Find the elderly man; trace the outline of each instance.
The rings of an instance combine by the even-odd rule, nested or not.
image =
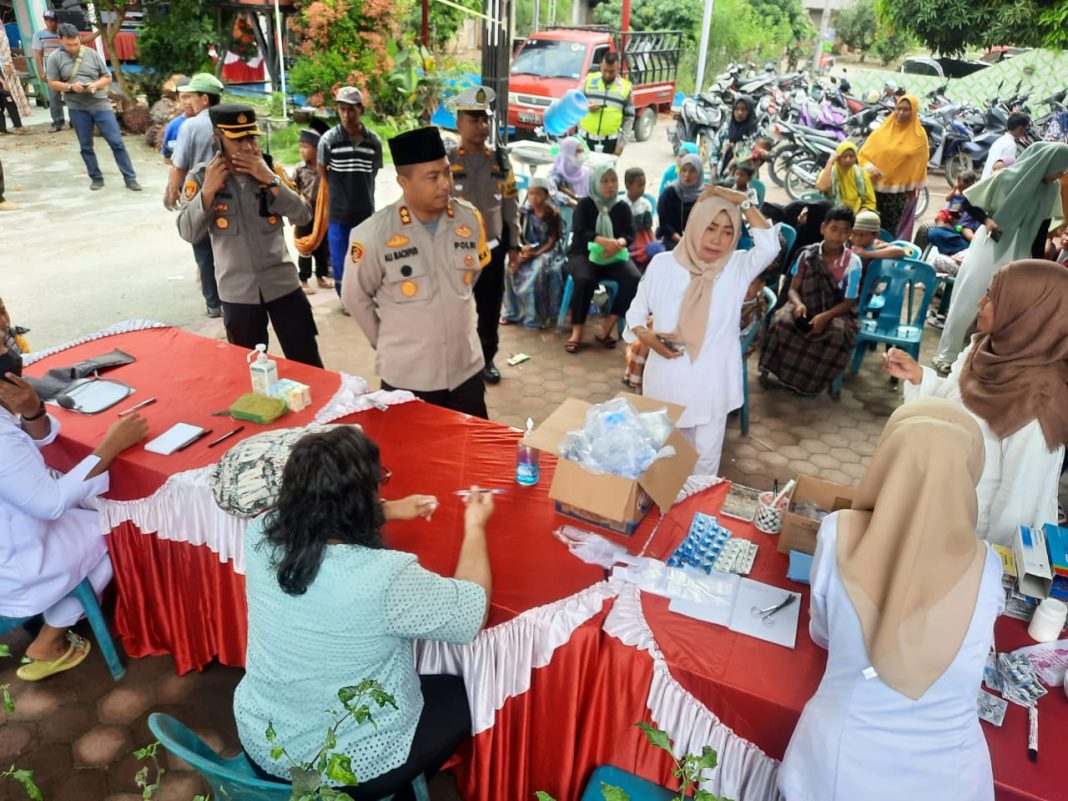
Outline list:
[[[375,211],[374,189],[377,173],[383,167],[382,142],[378,135],[363,124],[364,104],[363,95],[357,87],[345,86],[338,91],[336,101],[340,122],[321,136],[317,155],[319,172],[329,192],[329,224],[327,234],[336,289],[340,294],[349,239],[352,229],[370,217]]]
[[[108,100],[106,89],[112,82],[112,77],[103,59],[96,50],[83,46],[77,28],[67,22],[56,28],[63,46],[51,52],[46,65],[49,89],[63,94],[80,145],[81,155],[91,179],[91,190],[103,189],[104,181],[93,146],[93,130],[95,125],[110,147],[127,189],[134,191],[142,191],[129,155],[123,142],[117,118]]]
[[[62,47],[61,41],[57,32],[58,24],[57,15],[54,10],[48,9],[43,13],[45,28],[34,32],[31,44],[38,76],[47,82],[45,64],[51,53]],[[52,121],[51,132],[59,132],[63,127],[64,123],[63,102],[62,93],[48,89],[49,105]]]
[[[481,217],[475,206],[450,197],[452,182],[444,146],[437,128],[419,128],[388,140],[403,197],[374,215],[352,231],[342,300],[376,351],[376,367],[383,389],[407,389],[429,403],[479,417],[487,417],[483,373],[484,361],[475,323],[474,285],[481,269],[491,261]]]
[[[312,208],[271,169],[260,150],[257,138],[261,135],[253,108],[240,105],[217,105],[208,109],[218,150],[208,163],[197,164],[189,173],[182,191],[183,204],[178,217],[178,230],[183,239],[193,244],[210,235],[216,263],[216,274],[228,342],[250,349],[268,342],[268,321],[273,326],[286,358],[322,368],[316,340],[317,331],[309,302],[300,287],[296,267],[290,258],[285,241],[283,216],[299,226],[312,220]]]

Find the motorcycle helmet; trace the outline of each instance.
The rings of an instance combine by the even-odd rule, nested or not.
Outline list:
[[[864,96],[864,102],[868,104],[874,104],[878,102],[880,95],[878,91],[873,89],[867,92]]]

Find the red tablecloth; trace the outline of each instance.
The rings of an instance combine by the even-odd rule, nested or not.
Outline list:
[[[570,557],[565,546],[550,535],[557,522],[547,493],[556,460],[545,458],[541,484],[523,489],[514,483],[515,446],[520,434],[511,428],[417,402],[351,415],[345,422],[358,422],[380,446],[383,464],[394,474],[383,494],[394,498],[417,492],[437,495],[443,503],[431,522],[390,523],[385,534],[390,547],[417,553],[423,566],[449,576],[454,571],[462,539],[463,505],[452,491],[473,485],[506,487],[507,493],[495,499],[497,510],[489,530],[489,549],[495,584],[489,624],[496,625],[534,607],[567,597],[602,580],[604,572]],[[119,593],[115,625],[130,656],[172,653],[179,673],[202,667],[216,657],[226,664],[243,665],[245,632],[244,579],[207,548],[157,538],[129,523],[112,530],[109,541]],[[137,357],[138,362],[107,373],[138,389],[118,410],[150,396],[160,400],[144,410],[154,437],[178,421],[214,426],[217,433],[230,429],[231,420],[210,416],[211,411],[226,408],[249,384],[244,350],[168,327],[108,337],[60,352],[26,370],[33,375],[118,348]],[[132,448],[113,464],[110,498],[127,499],[148,496],[177,472],[208,466],[223,455],[223,448],[210,449],[205,441],[167,457]],[[46,454],[51,466],[65,470],[89,453],[116,418],[112,411],[89,417],[60,409],[55,412],[64,429]],[[279,359],[279,374],[311,385],[314,408],[285,416],[269,427],[250,424],[232,442],[268,429],[307,425],[340,385],[338,374]]]
[[[780,760],[805,703],[815,693],[825,668],[826,654],[808,637],[808,588],[786,579],[787,557],[776,552],[777,538],[758,532],[753,526],[721,516],[720,521],[737,535],[757,542],[761,546],[751,578],[802,592],[803,598],[796,647],[792,650],[741,635],[726,629],[668,611],[668,600],[643,592],[641,607],[674,679],[738,734]],[[1036,801],[1068,798],[1064,780],[1055,764],[1068,742],[1068,698],[1056,688],[1040,702],[1040,750],[1043,758],[1037,765],[1028,762],[1026,748],[1027,711],[1011,703],[1002,728],[981,724],[990,748],[999,801]],[[695,510],[716,514],[728,489],[723,485],[677,505],[661,524],[646,555],[665,559],[684,537]],[[997,649],[1007,651],[1030,643],[1023,622],[1003,617],[996,624]],[[618,661],[620,676],[628,670],[638,670],[632,650],[617,643],[605,650],[606,658]],[[641,754],[632,766],[651,779],[659,778]],[[639,670],[636,680],[644,689],[648,683]],[[638,721],[643,710],[634,706],[631,717]],[[644,698],[639,690],[632,695]]]

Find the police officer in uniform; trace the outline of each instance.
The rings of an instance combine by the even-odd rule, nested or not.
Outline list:
[[[619,75],[619,55],[613,51],[603,55],[599,72],[590,72],[583,88],[591,111],[578,123],[589,150],[620,156],[633,128],[635,113],[632,97],[632,84]]]
[[[444,145],[436,127],[408,131],[388,141],[403,193],[401,199],[378,212],[352,230],[342,288],[342,301],[376,350],[376,369],[384,389],[408,389],[429,403],[484,418],[488,417],[482,371],[485,363],[475,324],[475,284],[491,258],[480,213],[472,204],[451,197],[452,181]]]
[[[495,99],[494,90],[482,87],[472,87],[456,97],[457,127],[461,143],[448,148],[447,153],[454,183],[453,195],[474,205],[482,215],[491,252],[491,262],[482,272],[475,289],[479,337],[485,362],[484,376],[487,383],[498,384],[502,376],[494,364],[499,342],[498,327],[504,290],[504,275],[506,258],[509,270],[517,269],[521,242],[518,196],[512,167],[506,150],[498,145],[494,150],[486,146],[493,120],[492,105]]]
[[[283,216],[299,226],[312,220],[312,207],[271,169],[260,150],[257,137],[261,135],[253,108],[241,105],[217,105],[208,109],[217,145],[212,161],[194,166],[187,175],[182,191],[182,203],[177,222],[181,237],[192,244],[209,234],[215,259],[215,271],[228,341],[250,349],[268,341],[268,319],[274,328],[286,358],[322,368],[316,340],[317,332],[309,302],[300,286],[296,269],[285,244]]]

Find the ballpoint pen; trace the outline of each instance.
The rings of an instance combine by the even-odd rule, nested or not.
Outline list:
[[[190,440],[175,450],[174,452],[181,451],[189,447],[208,435],[208,434],[212,433],[212,429],[204,429]]]
[[[140,409],[157,402],[157,398],[153,397],[136,404],[129,408],[118,413],[118,417],[124,417]]]
[[[506,493],[506,490],[502,489],[479,489],[478,493],[485,494],[502,495]],[[467,496],[471,494],[472,490],[468,489],[466,490],[457,490],[452,494],[459,496]]]
[[[208,444],[208,447],[211,448],[223,442],[229,438],[244,430],[244,425],[240,425]]]

